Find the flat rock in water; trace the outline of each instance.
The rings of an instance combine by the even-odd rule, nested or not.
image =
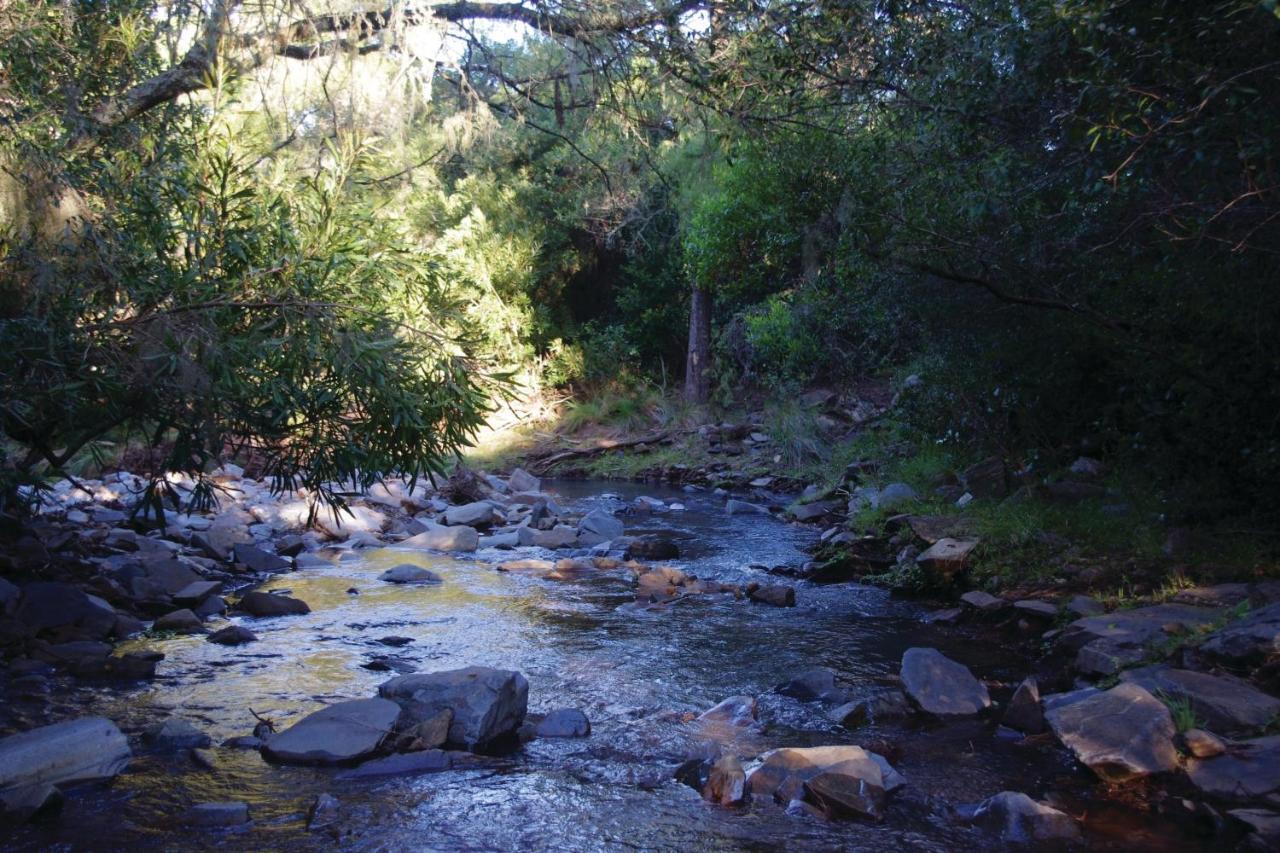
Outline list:
[[[330,764],[354,761],[375,751],[400,718],[402,711],[399,705],[386,699],[374,698],[341,702],[312,713],[284,731],[270,738],[261,749],[268,758],[284,763],[301,764]]]
[[[185,822],[193,826],[207,827],[234,826],[246,824],[250,820],[248,804],[241,802],[211,802],[198,804],[190,808],[185,814]]]
[[[450,769],[452,765],[451,754],[438,749],[430,749],[421,751],[398,754],[365,762],[353,769],[341,773],[335,778],[342,780],[395,775],[401,775],[440,772]]]
[[[378,579],[382,581],[398,584],[442,584],[444,579],[434,572],[412,564],[401,564],[383,572]]]
[[[231,625],[215,632],[207,637],[207,641],[222,645],[239,645],[257,641],[258,636],[248,629],[238,625]]]
[[[187,721],[180,718],[173,717],[151,727],[144,734],[144,740],[156,749],[165,750],[172,750],[205,748],[212,744],[211,737]]]
[[[238,606],[241,611],[257,617],[270,617],[286,615],[301,615],[310,613],[310,608],[305,602],[291,597],[262,592],[254,591],[245,594],[241,599]]]
[[[0,739],[0,792],[16,792],[48,785],[60,785],[113,778],[127,766],[132,756],[127,739],[112,721],[99,717],[89,717],[42,727]]]
[[[966,593],[960,597],[961,603],[966,607],[985,613],[997,612],[1006,608],[1009,604],[1003,599],[980,590],[975,590]]]
[[[830,719],[847,729],[855,729],[880,720],[896,719],[909,716],[914,710],[906,696],[902,691],[895,688],[887,688],[877,691],[862,699],[846,703],[835,708],[829,714]]]
[[[725,510],[728,515],[751,514],[770,515],[769,507],[733,499],[731,499],[726,502]]]
[[[462,525],[448,526],[429,524],[427,530],[399,543],[397,547],[413,549],[464,552],[473,552],[479,547],[479,532],[474,528]]]
[[[468,667],[449,671],[400,676],[380,685],[379,694],[386,699],[393,700],[416,722],[429,719],[447,708],[454,714],[449,732],[449,742],[477,752],[499,751],[515,745],[518,731],[527,712],[528,682],[520,673],[481,667]]]
[[[1192,758],[1187,762],[1187,774],[1194,786],[1204,794],[1236,801],[1250,801],[1280,791],[1280,734],[1256,739],[1232,743],[1225,754],[1203,760]]]
[[[941,716],[974,715],[988,708],[991,703],[987,688],[973,676],[965,666],[947,658],[933,648],[912,648],[903,654],[901,673],[905,691],[920,709],[928,713]]]
[[[554,710],[545,715],[542,720],[538,722],[535,728],[536,733],[539,738],[572,738],[589,736],[591,732],[591,725],[586,715],[580,709],[566,708]]]
[[[679,558],[679,547],[672,539],[656,536],[642,536],[636,538],[628,545],[623,557],[628,560],[636,559],[641,560],[667,560]]]
[[[1024,844],[1040,841],[1079,842],[1082,838],[1080,828],[1072,817],[1058,810],[1037,802],[1024,793],[1005,791],[988,798],[974,808],[970,820],[974,824],[999,837],[1002,842]]]
[[[1123,671],[1120,676],[1121,681],[1138,684],[1154,695],[1188,701],[1196,716],[1204,720],[1210,730],[1224,734],[1251,733],[1266,727],[1280,715],[1280,700],[1261,692],[1243,680],[1226,676],[1218,676],[1160,665],[1155,665]]]
[[[1177,754],[1174,742],[1176,731],[1170,712],[1164,703],[1136,684],[1123,683],[1107,691],[1079,691],[1069,700],[1046,701],[1045,718],[1050,728],[1062,743],[1075,754],[1076,758],[1105,781],[1116,783],[1151,774],[1171,771],[1177,767]]]
[[[750,601],[766,604],[777,607],[794,607],[796,602],[795,588],[789,586],[777,585],[770,585],[756,588],[749,593]]]

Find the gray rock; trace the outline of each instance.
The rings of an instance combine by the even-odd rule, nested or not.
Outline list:
[[[1187,774],[1193,785],[1203,794],[1240,802],[1256,800],[1280,790],[1280,734],[1261,738],[1233,743],[1225,754],[1203,760],[1192,758],[1187,761]]]
[[[248,823],[250,819],[248,805],[243,802],[211,802],[194,805],[186,812],[185,822],[193,826],[212,827],[239,826]]]
[[[526,543],[523,538],[526,528],[521,528],[521,544],[530,544],[534,546],[553,550],[558,549],[579,547],[579,534],[575,529],[566,527],[555,527],[549,530],[536,530],[530,531],[530,541]]]
[[[207,637],[207,641],[222,645],[239,645],[257,641],[258,636],[248,629],[238,625],[231,625],[215,632]]]
[[[749,696],[733,696],[726,699],[699,715],[698,719],[703,722],[717,724],[726,724],[730,726],[746,728],[754,725],[756,721],[757,705],[756,698]]]
[[[427,531],[416,535],[399,543],[398,547],[413,549],[461,552],[471,552],[477,550],[479,543],[479,533],[473,528],[459,525],[450,527],[429,523]]]
[[[605,540],[615,539],[623,535],[624,529],[624,524],[611,513],[598,509],[590,512],[581,519],[578,524],[578,535],[593,534]]]
[[[240,610],[252,616],[259,617],[271,617],[287,615],[302,615],[310,613],[310,608],[305,602],[288,596],[256,591],[245,594],[241,599],[238,606]]]
[[[440,584],[444,579],[434,572],[412,564],[401,564],[385,571],[379,576],[379,580],[397,584]]]
[[[0,790],[0,826],[28,821],[39,816],[47,816],[55,814],[61,810],[65,797],[57,787],[47,784],[22,788]]]
[[[528,681],[519,673],[482,667],[468,667],[456,670],[400,676],[380,685],[378,694],[402,706],[412,722],[425,720],[448,708],[454,713],[448,741],[476,752],[500,751],[515,744],[516,736],[527,712]]]
[[[0,739],[0,793],[19,796],[24,790],[113,778],[127,766],[132,756],[127,739],[111,721],[100,717],[90,717],[45,726]]]
[[[1280,716],[1280,700],[1259,691],[1244,680],[1158,665],[1123,671],[1120,676],[1121,681],[1138,684],[1154,695],[1188,701],[1195,715],[1205,721],[1210,729],[1227,735],[1249,733],[1264,728]]]
[[[1050,622],[1056,619],[1059,613],[1058,607],[1050,602],[1034,599],[1022,599],[1014,602],[1014,608],[1018,615],[1033,618],[1045,622]]]
[[[920,709],[931,714],[945,716],[977,714],[989,707],[991,703],[986,687],[974,677],[966,667],[945,657],[934,648],[912,648],[903,654],[901,673],[905,691]]]
[[[1033,800],[1024,793],[1004,791],[985,800],[976,807],[971,818],[972,823],[996,835],[1004,842],[1023,844],[1042,841],[1077,842],[1082,840],[1081,832],[1075,820],[1069,815]]]
[[[1240,826],[1244,827],[1248,835],[1237,849],[1247,851],[1274,851],[1280,848],[1280,814],[1266,809],[1236,809],[1228,812],[1229,816]]]
[[[9,609],[10,605],[15,605],[21,594],[20,588],[2,577],[0,577],[0,614]]]
[[[1103,606],[1093,598],[1085,595],[1075,595],[1066,606],[1068,613],[1078,617],[1089,617],[1103,614],[1104,610]]]
[[[85,628],[84,636],[98,638],[106,637],[114,625],[114,613],[109,616],[93,603],[87,595],[76,587],[69,584],[56,582],[32,582],[23,586],[21,596],[14,610],[14,617],[32,636],[44,630],[69,626]]]
[[[672,540],[664,537],[656,536],[642,536],[635,539],[627,545],[624,555],[624,559],[651,560],[667,560],[679,558],[679,546]]]
[[[350,762],[364,757],[375,751],[396,725],[402,714],[401,706],[382,697],[341,702],[312,713],[284,731],[271,737],[262,747],[263,754],[281,763],[301,764],[332,764]]]
[[[309,808],[307,818],[307,829],[312,830],[321,829],[333,825],[340,818],[341,804],[338,799],[327,793],[322,793],[317,796]]]
[[[1142,687],[1131,683],[1123,683],[1109,690],[1085,693],[1068,701],[1046,702],[1045,718],[1052,731],[1080,762],[1091,769],[1104,781],[1116,783],[1155,773],[1169,772],[1177,766],[1177,755],[1174,743],[1176,731],[1168,708]]]
[[[1141,646],[1119,645],[1106,640],[1097,640],[1079,649],[1074,662],[1075,669],[1085,675],[1109,676],[1114,675],[1129,667],[1146,659],[1146,650]]]
[[[873,500],[873,508],[887,511],[900,508],[918,499],[918,493],[910,486],[904,483],[892,483],[875,493]]]
[[[220,592],[223,587],[217,580],[198,580],[193,583],[187,585],[173,594],[173,601],[179,605],[191,607]]]
[[[1027,734],[1036,734],[1044,731],[1045,726],[1038,685],[1034,678],[1027,678],[1017,688],[1007,707],[1002,721],[1004,725]]]
[[[826,746],[800,749],[779,749],[767,754],[763,763],[748,776],[747,788],[754,797],[771,798],[783,804],[802,799],[836,814],[848,814],[876,819],[882,817],[886,794],[905,784],[905,780],[883,757],[856,746]]]
[[[1210,732],[1200,729],[1190,729],[1182,734],[1182,742],[1191,756],[1200,759],[1206,759],[1213,758],[1226,752],[1226,744],[1218,737]]]
[[[777,607],[794,607],[796,603],[795,589],[789,586],[779,585],[768,585],[759,587],[749,592],[749,598],[754,602],[767,604]]]
[[[805,522],[817,521],[826,517],[841,507],[841,502],[833,500],[825,500],[808,503],[797,503],[788,508],[788,511],[796,521]]]
[[[235,561],[242,564],[252,572],[259,573],[281,573],[290,571],[292,567],[289,561],[277,555],[269,553],[255,546],[245,543],[233,545],[233,550]]]
[[[726,501],[725,510],[728,515],[753,514],[770,515],[769,509],[764,506],[734,499]]]
[[[365,762],[351,770],[340,773],[336,778],[342,780],[398,775],[418,774],[447,771],[452,767],[452,755],[436,748],[420,751],[398,754]]]
[[[975,540],[959,540],[951,538],[942,538],[916,557],[916,562],[936,579],[948,581],[967,567],[969,558],[979,543]]]
[[[966,593],[959,598],[962,604],[967,607],[985,613],[993,613],[1001,611],[1008,606],[1008,601],[980,590],[975,590]]]
[[[589,720],[581,710],[572,708],[552,710],[536,724],[535,730],[538,738],[573,738],[590,736],[591,726]]]
[[[1200,647],[1201,652],[1230,665],[1243,668],[1258,665],[1280,652],[1280,603],[1275,603],[1251,612],[1242,619],[1230,624],[1213,634]]]
[[[166,614],[156,619],[153,625],[153,630],[183,634],[206,633],[201,618],[189,609],[180,609]]]
[[[516,468],[510,474],[507,481],[510,489],[513,493],[532,493],[541,491],[541,480],[525,471],[521,468]]]
[[[209,747],[212,743],[211,737],[184,719],[173,717],[151,727],[144,733],[143,740],[157,750],[171,751]]]
[[[497,515],[493,505],[487,501],[479,501],[449,508],[444,514],[445,524],[449,526],[466,526],[476,528],[486,528],[495,522]]]
[[[835,681],[836,674],[834,670],[824,667],[818,667],[801,672],[790,680],[776,687],[774,692],[804,701],[836,698],[838,694]]]
[[[855,729],[877,721],[902,718],[910,715],[913,711],[909,701],[902,691],[892,688],[877,691],[865,698],[841,705],[831,711],[829,715],[831,719],[845,728]]]
[[[1070,623],[1059,636],[1059,642],[1071,650],[1077,650],[1097,640],[1106,640],[1114,648],[1143,648],[1151,642],[1168,636],[1166,628],[1172,627],[1185,631],[1194,629],[1212,622],[1218,618],[1218,610],[1175,604],[1163,604],[1082,618]]]

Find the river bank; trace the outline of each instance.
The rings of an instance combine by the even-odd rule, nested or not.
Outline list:
[[[36,818],[15,830],[18,847],[216,846],[243,833],[282,847],[417,845],[425,828],[447,832],[438,848],[514,849],[557,834],[571,847],[672,849],[689,845],[960,848],[1052,834],[1064,843],[1193,849],[1262,836],[1277,764],[1260,714],[1275,700],[1220,673],[1266,648],[1271,584],[1206,589],[1155,611],[1133,606],[1098,620],[1095,602],[974,596],[939,612],[847,579],[816,576],[811,551],[830,526],[797,522],[752,501],[755,491],[719,495],[714,488],[539,482],[528,474],[461,476],[439,488],[391,482],[356,502],[351,518],[318,517],[319,529],[301,533],[307,504],[228,468],[219,475],[234,498],[210,514],[176,515],[163,531],[123,527],[128,480],[60,484],[40,532],[7,554],[29,556],[17,590],[6,588],[5,734],[91,717],[107,718],[128,750],[109,788],[6,783],[25,797],[9,818]],[[328,758],[299,767],[269,743],[323,709],[380,694],[396,718],[359,752],[337,752],[332,731],[322,738]],[[402,706],[385,688],[400,673],[440,673],[477,665],[509,686],[505,729],[480,736],[439,721],[476,699],[436,683]],[[358,783],[325,765],[392,763],[382,781]],[[931,524],[905,513],[894,536],[923,545]],[[1110,658],[1128,668],[1081,672],[1079,662]],[[1138,667],[1157,646],[1172,663],[1160,670]],[[1248,655],[1231,658],[1215,650],[1243,648],[1241,637],[1254,638]],[[964,708],[937,706],[938,696],[970,696]],[[1117,699],[1123,726],[1105,727]],[[1212,735],[1192,731],[1213,714]]]

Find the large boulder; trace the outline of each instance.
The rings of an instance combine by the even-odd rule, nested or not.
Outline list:
[[[779,749],[767,754],[763,763],[751,773],[747,780],[748,791],[755,797],[770,797],[783,804],[796,800],[804,800],[834,815],[849,815],[878,819],[882,817],[887,794],[905,784],[905,779],[881,756],[857,746],[827,746],[823,747]]]
[[[83,637],[96,639],[107,636],[115,624],[115,614],[108,607],[105,612],[87,595],[78,588],[69,584],[56,582],[33,582],[24,586],[13,614],[29,636],[47,630],[74,627]]]
[[[270,617],[286,615],[302,615],[310,612],[309,606],[302,600],[283,595],[274,594],[258,591],[253,591],[245,594],[241,599],[238,606],[240,610],[252,616],[259,617]]]
[[[921,710],[939,716],[961,716],[978,714],[990,706],[991,701],[986,687],[974,677],[966,667],[945,657],[934,648],[911,648],[904,653],[901,668],[901,676],[906,693]]]
[[[1188,702],[1195,715],[1204,720],[1210,730],[1223,734],[1251,733],[1266,727],[1280,715],[1280,699],[1265,694],[1240,679],[1157,665],[1123,671],[1120,681],[1138,684],[1154,695]]]
[[[1172,771],[1177,765],[1177,753],[1174,743],[1176,730],[1168,708],[1144,688],[1132,683],[1122,683],[1107,691],[1085,690],[1046,699],[1045,719],[1052,731],[1080,762],[1091,769],[1105,781],[1116,783],[1151,774]]]
[[[5,801],[46,786],[114,778],[126,767],[132,756],[127,739],[114,723],[102,717],[89,717],[46,726],[0,739],[0,795]]]
[[[499,752],[516,745],[518,732],[527,712],[528,682],[519,672],[474,666],[445,672],[411,674],[394,678],[380,685],[378,694],[399,704],[413,723],[426,720],[446,709],[452,710],[453,718],[449,732],[449,743],[477,752]]]
[[[579,521],[577,529],[579,535],[589,534],[597,536],[604,540],[616,539],[624,534],[624,524],[612,514],[603,510],[592,510]]]
[[[413,549],[464,552],[471,552],[477,550],[479,543],[479,535],[477,529],[466,526],[446,526],[428,523],[427,530],[399,543],[399,547]]]
[[[528,493],[539,492],[541,489],[541,480],[520,468],[516,468],[511,473],[507,481],[511,492],[516,493]]]
[[[494,523],[497,515],[493,505],[487,501],[478,501],[458,506],[450,507],[444,514],[445,524],[449,526],[466,526],[476,528],[486,528]]]
[[[267,757],[283,763],[298,764],[335,764],[355,761],[374,752],[401,719],[402,708],[394,702],[379,698],[343,701],[312,713],[284,731],[269,738],[261,749]]]
[[[1082,839],[1080,828],[1072,817],[1065,813],[1038,802],[1023,793],[1005,791],[988,798],[974,808],[969,818],[971,822],[997,836],[1002,842],[1024,844],[1041,841],[1068,842],[1077,842]]]

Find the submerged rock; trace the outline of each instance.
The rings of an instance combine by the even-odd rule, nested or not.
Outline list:
[[[698,719],[704,722],[723,724],[736,727],[750,727],[756,722],[757,706],[756,698],[749,696],[733,696],[726,699],[699,715]]]
[[[969,819],[972,823],[998,836],[1000,840],[1009,843],[1025,844],[1038,841],[1076,842],[1082,839],[1080,828],[1072,817],[1058,810],[1037,802],[1024,793],[1004,791],[986,799],[975,807]]]
[[[210,642],[222,645],[239,645],[257,641],[258,636],[245,627],[237,625],[230,625],[211,634],[206,638]]]
[[[398,584],[442,584],[444,579],[434,572],[412,564],[401,564],[383,572],[378,579],[382,581]]]
[[[307,820],[307,829],[312,830],[321,829],[333,825],[340,818],[341,802],[335,797],[325,792],[317,796],[308,809]]]
[[[834,670],[824,667],[817,667],[800,673],[788,681],[776,687],[774,692],[804,701],[812,701],[822,699],[834,699],[843,698],[843,693],[838,692],[836,686],[836,674]]]
[[[991,702],[987,689],[965,666],[947,658],[933,648],[913,648],[906,651],[902,658],[901,676],[906,693],[921,710],[939,716],[964,716],[978,714],[990,706]]]
[[[1077,759],[1107,782],[1121,782],[1151,774],[1171,771],[1178,765],[1174,741],[1176,730],[1168,708],[1142,687],[1131,683],[1123,683],[1107,691],[1078,691],[1046,702],[1045,718],[1052,731]]]
[[[234,802],[213,802],[197,804],[186,811],[185,822],[191,825],[205,827],[236,826],[248,823],[250,819],[248,804],[236,801]]]
[[[184,719],[173,717],[151,727],[144,734],[144,740],[155,749],[164,750],[174,750],[204,748],[211,745],[212,738]]]
[[[591,726],[588,718],[581,710],[572,708],[552,710],[536,724],[535,731],[538,738],[573,738],[590,736]]]
[[[437,748],[394,755],[365,762],[353,769],[338,774],[337,779],[342,780],[384,776],[428,773],[445,771],[452,767],[452,755]]]
[[[267,757],[283,763],[302,764],[333,764],[353,761],[373,753],[396,725],[402,714],[401,706],[385,699],[373,698],[340,702],[312,713],[284,731],[271,737],[261,748]]]
[[[728,515],[751,514],[770,515],[769,507],[733,499],[726,501],[725,510]]]
[[[88,717],[41,727],[0,739],[0,794],[16,796],[29,789],[114,778],[127,766],[132,756],[127,739],[112,721],[99,717]]]
[[[449,743],[477,752],[501,751],[516,744],[518,731],[527,711],[528,682],[520,673],[481,667],[468,667],[449,671],[400,676],[380,685],[379,695],[402,706],[411,721],[418,722],[429,718],[446,709],[452,710],[453,716],[449,731]]]

